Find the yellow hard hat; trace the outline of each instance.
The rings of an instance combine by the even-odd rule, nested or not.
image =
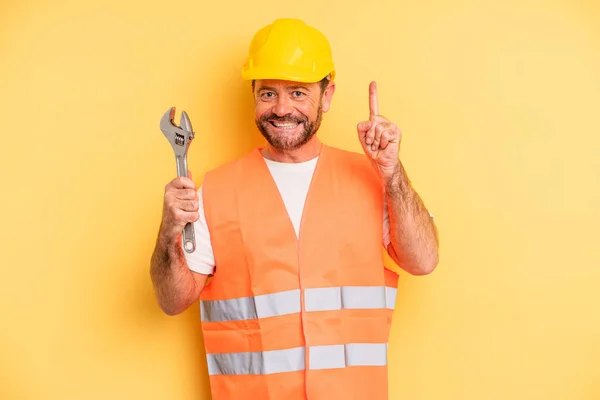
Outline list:
[[[273,23],[262,28],[256,33],[251,42],[248,55],[242,70],[242,76],[244,80],[267,79],[277,79],[301,82],[317,82],[331,74],[330,80],[334,80],[335,72],[330,45],[327,39],[320,31],[307,25],[303,21],[296,19],[277,19]]]

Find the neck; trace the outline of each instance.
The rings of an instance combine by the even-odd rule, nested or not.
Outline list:
[[[305,145],[297,149],[291,150],[279,150],[269,145],[261,150],[263,157],[272,161],[288,163],[298,163],[308,161],[317,157],[320,153],[322,146],[322,144],[315,134]]]

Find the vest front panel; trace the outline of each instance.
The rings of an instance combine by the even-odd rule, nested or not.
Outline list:
[[[203,291],[201,297],[202,326],[205,342],[213,399],[255,398],[318,399],[387,399],[387,343],[396,294],[397,275],[383,267],[382,247],[383,189],[375,171],[364,157],[325,146],[319,158],[306,201],[298,240],[276,186],[261,155],[257,151],[206,176],[203,189],[205,210],[216,262],[215,275]],[[236,397],[246,390],[246,397]]]

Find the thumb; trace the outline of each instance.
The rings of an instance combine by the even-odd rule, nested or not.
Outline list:
[[[187,173],[189,179],[192,180],[192,173],[189,169]]]

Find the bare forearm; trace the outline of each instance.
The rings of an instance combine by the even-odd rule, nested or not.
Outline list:
[[[438,239],[437,232],[434,222],[419,196],[412,187],[407,175],[400,161],[399,161],[389,179],[385,180],[387,200],[390,224],[390,238],[391,242],[388,249],[390,255],[398,265],[410,273],[416,275],[423,275],[432,272],[438,262]]]
[[[201,289],[198,285],[187,265],[181,248],[178,244],[177,238],[169,241],[159,235],[151,261],[151,277],[159,305],[164,312],[169,315],[175,315],[180,313],[189,307],[199,296]]]

